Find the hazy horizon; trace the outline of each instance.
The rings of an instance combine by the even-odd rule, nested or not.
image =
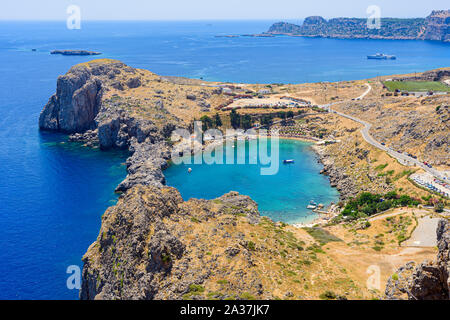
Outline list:
[[[382,17],[406,18],[422,18],[428,16],[432,10],[447,10],[448,0],[412,1],[400,0],[395,2],[388,0],[361,0],[356,3],[352,0],[333,1],[329,0],[318,0],[314,2],[294,0],[280,0],[276,3],[270,0],[248,0],[244,2],[240,0],[231,0],[221,3],[216,3],[206,0],[192,0],[188,2],[181,0],[169,0],[162,2],[139,0],[118,1],[112,0],[98,0],[94,1],[84,0],[73,1],[65,0],[15,0],[17,1],[1,4],[0,21],[64,21],[68,18],[67,8],[71,5],[77,5],[81,10],[81,18],[85,21],[202,21],[225,20],[301,20],[308,16],[320,15],[328,19],[336,17],[348,17],[363,18],[367,17],[366,11],[369,6],[376,5],[380,7]]]

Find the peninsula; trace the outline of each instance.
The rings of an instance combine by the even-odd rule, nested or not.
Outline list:
[[[327,20],[319,16],[312,16],[305,19],[302,25],[298,25],[284,22],[279,22],[272,25],[265,34],[311,37],[323,37],[345,39],[370,39],[429,40],[450,42],[450,10],[438,10],[432,12],[427,18],[413,18],[409,19],[391,18],[381,18],[381,29],[369,29],[367,26],[367,19],[363,18],[335,18]]]
[[[232,84],[158,75],[146,70],[133,68],[117,60],[99,59],[74,66],[57,80],[57,89],[40,114],[39,125],[40,129],[68,133],[70,141],[82,142],[89,147],[105,149],[115,148],[128,149],[131,154],[126,163],[128,175],[116,189],[122,193],[117,204],[104,213],[99,234],[84,256],[83,280],[80,299],[370,299],[374,298],[437,299],[448,298],[449,242],[449,224],[444,209],[448,202],[437,176],[449,171],[448,135],[450,114],[448,91],[434,91],[430,88],[444,88],[450,77],[450,69],[440,69],[414,75],[399,75],[361,81],[307,84]],[[214,200],[182,199],[178,191],[165,185],[164,170],[168,165],[173,146],[168,139],[175,128],[190,128],[193,120],[200,118],[206,128],[216,128],[264,126],[279,130],[282,136],[317,142],[314,148],[324,166],[323,172],[340,192],[342,201],[312,226],[291,226],[260,216],[257,204],[247,196],[232,191]],[[380,287],[367,287],[367,271],[373,265],[380,265]],[[419,93],[410,91],[411,83],[424,90]],[[424,247],[416,247],[415,242],[432,241]],[[430,176],[426,186],[419,184]],[[389,91],[393,81],[396,89]],[[431,166],[419,165],[414,160]]]

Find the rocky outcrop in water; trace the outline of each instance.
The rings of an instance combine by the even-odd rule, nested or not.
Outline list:
[[[175,128],[175,124],[171,119],[167,119],[164,124],[156,125],[154,121],[133,114],[133,109],[129,107],[129,101],[118,96],[106,99],[104,93],[114,88],[114,84],[118,83],[131,89],[140,87],[142,82],[135,69],[131,68],[120,62],[112,60],[96,60],[92,62],[72,67],[67,74],[58,78],[56,94],[52,96],[42,111],[39,120],[40,129],[71,133],[69,140],[84,143],[88,146],[97,146],[104,150],[113,148],[129,150],[132,156],[127,160],[128,177],[117,187],[116,191],[124,192],[136,184],[151,185],[161,187],[165,182],[162,171],[167,165],[167,161],[170,157],[169,149],[166,140]],[[118,80],[118,75],[129,75],[122,81]],[[155,103],[155,109],[161,110],[161,106]]]
[[[102,84],[101,80],[93,76],[92,72],[87,68],[83,67],[73,68],[65,75],[59,77],[57,83],[57,93],[51,97],[41,113],[39,119],[39,127],[42,129],[52,130],[70,133],[81,132],[94,128],[95,124],[94,120],[100,108],[102,96]]]
[[[436,261],[426,261],[417,265],[411,262],[399,268],[395,274],[389,278],[385,291],[386,299],[394,300],[398,299],[421,300],[450,300],[450,280],[449,276],[450,272],[450,221],[446,219],[439,220],[437,230],[438,252]]]

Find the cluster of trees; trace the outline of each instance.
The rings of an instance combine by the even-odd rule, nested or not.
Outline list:
[[[205,115],[200,118],[200,120],[202,123],[202,130],[205,131],[212,128],[216,128],[221,127],[223,123],[218,113],[217,112],[213,118],[208,117],[210,116]]]
[[[235,109],[233,109],[230,114],[230,118],[231,126],[235,129],[240,128],[246,130],[253,127],[254,123],[254,119],[248,114],[241,115],[237,113]],[[278,111],[278,112],[263,114],[259,116],[259,120],[260,124],[264,126],[268,126],[272,125],[274,118],[278,118],[283,120],[290,119],[294,118],[295,115],[293,111]]]
[[[427,196],[422,196],[422,198],[426,205],[431,206],[433,206],[435,211],[439,213],[441,213],[443,212],[446,205],[446,203],[443,199],[439,199],[434,197],[431,196],[433,195],[429,195]]]
[[[235,129],[241,128],[246,130],[252,128],[253,126],[253,120],[251,116],[249,114],[241,115],[237,113],[235,109],[232,109],[230,115],[230,120],[231,126]]]
[[[239,114],[234,108],[230,113],[230,123],[232,128],[236,129],[240,128],[246,130],[252,128],[254,125],[255,118],[248,114]],[[293,119],[295,115],[294,111],[290,110],[291,111],[280,111],[259,115],[259,121],[261,125],[265,126],[269,126],[273,124],[273,119],[278,118],[284,120]],[[202,123],[202,127],[203,131],[213,128],[217,128],[223,125],[222,120],[217,112],[213,118],[206,115],[203,116],[199,119]],[[306,112],[303,110],[298,110],[297,115]]]
[[[368,192],[362,193],[356,198],[349,201],[345,207],[342,213],[345,216],[353,218],[357,218],[370,216],[383,211],[396,207],[413,206],[417,206],[421,201],[414,199],[407,195],[399,195],[394,191],[388,193],[384,195],[374,194]]]

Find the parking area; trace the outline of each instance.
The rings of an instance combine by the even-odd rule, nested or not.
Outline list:
[[[411,175],[411,179],[416,183],[423,187],[424,187],[430,190],[438,193],[448,198],[450,195],[450,184],[446,181],[435,178],[434,176],[427,172],[423,173],[418,173]]]

